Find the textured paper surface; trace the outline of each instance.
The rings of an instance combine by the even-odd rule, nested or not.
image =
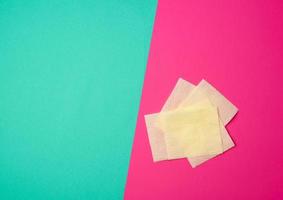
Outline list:
[[[187,81],[181,78],[179,78],[174,88],[169,96],[166,101],[161,110],[161,112],[164,111],[169,111],[174,109],[178,107],[184,100],[184,99],[188,97],[195,87],[196,86]]]
[[[157,119],[156,120],[157,114],[148,114],[150,115],[145,115],[146,125],[152,153],[154,162],[168,159],[164,137],[164,133],[157,127],[156,123]],[[195,87],[195,86],[184,79],[180,78],[174,88],[163,107],[161,111],[166,111],[171,110],[176,108],[188,97]],[[201,88],[205,88],[204,92],[210,89],[211,95],[208,97],[215,96],[214,99],[220,98],[221,101],[214,100],[214,102],[223,102],[224,100],[224,105],[230,105],[225,107],[221,106],[221,109],[226,109],[226,113],[232,113],[228,115],[231,120],[235,114],[235,106],[228,104],[231,104],[222,94],[214,89],[207,81],[203,80],[199,83],[201,83]],[[225,151],[229,149],[235,145],[232,140],[224,126],[220,127],[223,146],[223,150]],[[189,158],[190,164],[194,167],[212,158],[217,155],[209,155],[205,156],[201,156],[192,158]]]
[[[206,81],[205,80],[201,80],[201,81],[192,92],[192,93],[187,96],[185,100],[181,103],[181,106],[184,106],[189,105],[198,101],[207,96],[212,104],[218,107],[220,119],[221,119],[224,125],[225,125],[234,117],[238,110],[233,104],[229,101],[217,90],[210,84]]]
[[[161,127],[158,127],[158,113],[154,114],[145,115],[145,120],[147,128],[147,131],[151,149],[153,160],[155,162],[165,160],[169,159],[168,158],[167,149],[165,139],[164,131],[159,128]]]
[[[208,98],[212,105],[213,105],[217,106],[219,115],[220,116],[219,121],[222,139],[223,147],[224,151],[234,146],[234,144],[232,140],[224,126],[223,121],[227,122],[233,118],[237,111],[236,107],[232,104],[222,95],[206,81],[202,80],[191,92],[186,98],[183,102],[181,102],[179,107],[185,107],[191,105],[204,99]],[[211,158],[219,154],[214,154],[216,155],[209,155],[203,156],[196,158],[188,157],[189,162],[191,163],[192,167],[194,167]],[[225,113],[221,115],[220,114],[220,113]],[[226,111],[221,111],[224,110]]]
[[[208,99],[207,101],[203,101],[189,106],[185,108],[182,108],[171,111],[165,112],[161,112],[158,116],[158,126],[162,129],[165,134],[165,140],[167,148],[168,159],[176,159],[181,158],[215,154],[223,152],[222,145],[222,141],[220,135],[218,115],[217,108],[212,106]]]
[[[220,132],[222,141],[222,145],[223,151],[224,152],[228,150],[234,146],[234,143],[231,138],[225,127],[220,125]],[[220,154],[215,154],[213,155],[208,155],[193,157],[188,157],[188,161],[189,161],[192,167],[195,167],[216,156]]]
[[[166,147],[164,132],[157,126],[157,119],[158,113],[156,114],[151,114],[145,115],[145,120],[147,128],[147,131],[151,149],[153,160],[155,162],[165,160],[169,159],[168,158]],[[192,84],[188,82],[183,79],[179,78],[176,84],[163,107],[162,106],[162,111],[169,111],[174,109],[178,107],[180,103],[184,100],[193,89],[195,86]]]

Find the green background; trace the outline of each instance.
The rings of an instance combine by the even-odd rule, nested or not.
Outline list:
[[[156,0],[130,1],[121,0],[103,1],[46,1],[32,0],[26,1],[0,0],[0,199],[6,200],[13,199],[122,199],[125,185],[143,80],[147,59],[156,5]]]

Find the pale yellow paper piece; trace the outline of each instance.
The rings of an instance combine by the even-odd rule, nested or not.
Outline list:
[[[156,114],[151,114],[145,115],[145,119],[149,141],[154,162],[165,160],[169,159],[168,158],[166,146],[165,139],[163,131],[158,128],[157,125],[157,119],[158,113]],[[195,86],[192,84],[180,78],[177,82],[174,88],[165,103],[162,109],[162,111],[169,111],[175,109],[188,95],[193,90]]]
[[[152,154],[154,163],[155,162],[164,160],[168,160],[167,148],[166,145],[164,133],[158,126],[157,119],[158,121],[158,113],[154,114],[151,114],[145,115],[145,120],[147,128],[147,131],[151,149]]]
[[[218,109],[220,117],[220,121],[219,121],[222,140],[223,148],[224,152],[225,151],[233,147],[234,143],[228,133],[224,126],[223,121],[229,122],[237,112],[237,108],[232,104],[222,95],[207,82],[203,79],[193,90],[186,98],[183,102],[181,102],[179,107],[186,107],[190,105],[192,105],[208,97],[211,103],[211,104],[218,107]],[[216,155],[209,155],[198,157],[188,157],[189,161],[193,168],[194,167],[218,155],[219,154],[214,154]],[[220,110],[224,110],[223,109],[227,111],[223,112],[225,111],[220,112]],[[220,113],[225,113],[221,115],[220,114]]]
[[[218,91],[210,84],[206,81],[205,80],[201,80],[201,81],[194,89],[186,98],[181,104],[181,106],[188,105],[189,105],[198,101],[202,99],[204,95],[209,98],[209,99],[212,104],[212,105],[217,106],[219,113],[220,118],[224,125],[228,124],[231,119],[235,116],[238,111],[238,109]],[[195,94],[192,93],[197,93]]]
[[[159,113],[158,118],[158,127],[160,127],[165,134],[165,140],[167,148],[168,159],[175,159],[187,157],[192,157],[206,155],[211,155],[218,154],[223,152],[222,143],[219,126],[218,112],[216,107],[212,106],[208,99],[206,100],[203,99],[203,101],[199,103],[194,104],[184,108],[178,109],[172,111],[164,112]]]
[[[145,119],[147,127],[147,130],[154,162],[165,160],[169,159],[168,158],[164,135],[163,131],[157,127],[157,119],[158,113],[154,114],[145,115]],[[201,86],[200,88],[205,92],[209,93],[208,97],[210,97],[209,100],[213,99],[214,105],[218,106],[220,113],[226,113],[225,115],[221,115],[225,117],[225,124],[229,122],[233,118],[237,111],[237,108],[219,92],[214,88],[210,84],[204,80],[202,80],[199,85]],[[163,107],[161,111],[167,111],[172,110],[176,108],[189,96],[191,92],[195,87],[194,85],[183,79],[179,78],[174,88]],[[224,126],[220,126],[222,140],[223,146],[223,150],[226,151],[234,146],[233,142]],[[197,157],[189,158],[189,162],[191,163],[192,167],[194,167],[216,156],[217,155],[206,155]]]
[[[231,138],[229,134],[225,128],[224,126],[220,126],[220,135],[221,133],[222,142],[223,152],[227,151],[228,150],[233,147],[234,147],[234,143]],[[215,154],[213,155],[208,155],[193,157],[188,157],[188,160],[193,168],[205,162],[218,155],[220,154]]]
[[[196,86],[187,81],[181,78],[179,78],[173,90],[167,99],[161,110],[161,112],[164,111],[168,111],[176,109],[188,96],[193,90],[195,87]]]

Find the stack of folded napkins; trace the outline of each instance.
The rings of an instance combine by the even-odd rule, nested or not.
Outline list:
[[[206,81],[203,80],[196,86],[180,78],[177,83],[162,109],[160,113],[157,113],[145,115],[145,119],[152,153],[154,161],[170,160],[172,159],[187,158],[193,168],[216,156],[235,146],[230,136],[225,127],[236,114],[238,109],[218,91]]]

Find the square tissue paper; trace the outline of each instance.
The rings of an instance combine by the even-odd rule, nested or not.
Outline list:
[[[236,114],[238,109],[208,82],[203,80],[196,86],[180,78],[164,105],[160,113],[156,113],[145,115],[145,120],[150,144],[154,162],[165,160],[177,159],[182,158],[187,158],[193,168],[195,167],[235,146],[230,136],[225,127]]]

